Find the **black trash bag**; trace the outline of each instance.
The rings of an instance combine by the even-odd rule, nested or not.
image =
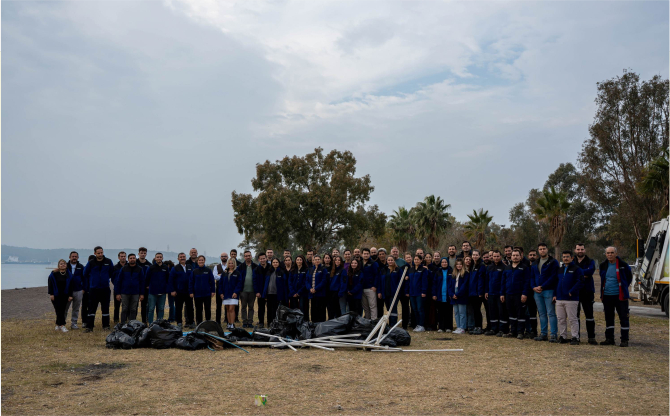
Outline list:
[[[235,340],[246,341],[251,341],[252,339],[252,335],[248,332],[245,330],[241,328],[233,328],[230,333],[225,337],[228,339],[232,342],[231,338],[235,338]]]
[[[357,315],[355,315],[355,318],[351,328],[351,333],[356,333],[361,334],[361,337],[367,337],[377,324],[378,320],[370,320]]]
[[[149,328],[149,335],[151,347],[157,349],[165,349],[175,346],[176,340],[183,336],[183,332],[177,327],[170,325],[166,328],[161,323],[157,324],[152,324]]]
[[[314,338],[314,332],[316,325],[311,322],[303,322],[298,328],[298,339],[303,340]]]
[[[396,327],[392,330],[389,333],[385,340],[385,341],[390,339],[394,341],[397,346],[409,346],[411,342],[411,335],[404,329]]]
[[[172,328],[176,328],[175,326],[171,324],[168,320],[164,319],[160,319],[162,320],[157,320],[152,322],[149,326],[156,325],[166,329]]]
[[[278,338],[274,337],[270,337],[262,336],[258,335],[258,333],[262,333],[271,335],[270,329],[264,328],[256,328],[253,333],[252,336],[252,340],[254,341],[267,342],[277,342],[281,341]]]
[[[147,327],[143,322],[136,320],[132,320],[127,323],[122,325],[119,330],[127,334],[136,338],[141,332],[141,331]],[[122,324],[118,324],[117,327],[120,325]]]
[[[195,333],[190,333],[185,336],[178,338],[175,343],[175,346],[180,349],[189,350],[197,350],[207,348],[207,342],[199,335]]]
[[[313,334],[313,338],[318,338],[328,336],[342,335],[350,332],[357,316],[357,314],[347,314],[340,316],[340,317],[316,324]]]
[[[284,337],[296,338],[299,334],[298,327],[304,322],[304,316],[301,310],[289,308],[283,305],[279,305],[275,319],[269,324],[270,333]]]
[[[225,333],[220,324],[219,325],[216,321],[208,320],[204,321],[197,325],[193,332],[200,333],[204,332],[207,333],[216,333],[220,337],[225,337]]]
[[[115,330],[107,336],[106,341],[106,347],[116,349],[130,349],[134,347],[136,342],[133,337],[121,331]]]
[[[140,333],[138,337],[137,338],[136,344],[135,346],[139,348],[147,348],[151,347],[150,336],[150,329],[148,328],[144,328]]]
[[[380,343],[380,345],[385,346],[392,347],[396,347],[397,345],[395,341],[388,336],[387,337],[383,339]]]

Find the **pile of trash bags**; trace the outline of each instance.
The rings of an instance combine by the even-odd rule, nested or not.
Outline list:
[[[142,322],[136,320],[132,320],[124,324],[118,323],[112,332],[106,337],[106,347],[116,349],[147,348],[161,349],[174,348],[172,347],[188,350],[195,350],[209,347],[207,332],[216,332],[218,335],[223,336],[223,331],[219,324],[213,321],[207,321],[202,323],[196,330],[185,335],[180,328],[171,324],[166,320],[161,320],[155,321],[148,327]]]

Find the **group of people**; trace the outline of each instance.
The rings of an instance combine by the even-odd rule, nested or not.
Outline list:
[[[418,249],[401,257],[397,246],[388,251],[374,247],[319,254],[311,250],[296,256],[286,249],[280,259],[271,248],[257,254],[254,261],[251,251],[244,251],[242,260],[237,258],[237,249],[221,254],[219,263],[213,268],[206,265],[206,259],[193,248],[188,255],[179,252],[177,264],[165,260],[158,252],[152,262],[146,259],[147,250],[141,246],[137,254],[120,252],[116,265],[104,255],[103,247],[97,246],[85,267],[78,260],[78,253],[71,252],[69,262],[61,259],[49,278],[49,291],[56,313],[56,330],[66,332],[65,323],[68,310],[72,306],[71,329],[77,329],[79,307],[86,332],[93,331],[98,304],[102,309],[102,328],[110,327],[110,297],[114,298],[114,322],[136,319],[140,306],[142,322],[149,323],[163,318],[166,300],[169,306],[169,320],[181,327],[192,328],[198,323],[211,319],[212,297],[215,301],[216,321],[221,323],[222,312],[228,329],[241,319],[243,328],[253,328],[256,308],[260,328],[273,321],[279,305],[301,309],[306,320],[321,322],[352,311],[373,320],[388,312],[390,325],[397,324],[399,303],[403,315],[402,326],[406,329],[411,326],[415,332],[429,331],[463,333],[574,344],[580,344],[580,312],[584,311],[589,344],[597,345],[593,310],[595,261],[586,256],[584,244],[577,244],[574,251],[564,251],[560,260],[549,255],[547,244],[541,243],[526,256],[522,247],[505,246],[503,252],[496,250],[482,251],[473,249],[468,241],[464,241],[458,254],[455,245],[449,246],[447,256]],[[601,281],[600,296],[604,306],[606,326],[604,345],[614,345],[615,310],[619,317],[621,328],[620,347],[628,346],[628,287],[632,279],[631,268],[617,256],[616,248],[608,247],[599,269]],[[486,327],[483,322],[482,305],[485,311]]]

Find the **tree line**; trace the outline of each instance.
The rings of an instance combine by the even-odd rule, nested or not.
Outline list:
[[[547,178],[542,189],[531,189],[526,200],[516,204],[509,210],[509,226],[496,223],[485,207],[474,209],[466,221],[460,222],[449,213],[450,205],[439,196],[430,195],[412,207],[399,207],[388,216],[375,205],[367,205],[374,189],[369,176],[356,177],[356,160],[351,152],[334,150],[325,155],[322,147],[304,156],[295,156],[257,165],[256,177],[251,180],[255,195],[232,192],[235,225],[244,238],[239,247],[258,251],[271,247],[301,251],[372,245],[388,247],[395,245],[402,251],[423,247],[446,252],[447,246],[467,239],[478,249],[517,245],[529,248],[544,240],[556,253],[582,242],[592,249],[601,249],[609,245],[617,246],[624,257],[634,254],[635,240],[646,236],[652,222],[668,215],[668,80],[657,76],[641,82],[638,74],[626,69],[622,75],[597,83],[596,108],[593,123],[589,125],[589,135],[578,154],[577,164],[563,163]]]

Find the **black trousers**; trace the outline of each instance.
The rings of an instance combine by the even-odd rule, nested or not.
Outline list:
[[[195,306],[196,324],[200,324],[203,320],[203,308],[204,310],[205,320],[211,320],[211,296],[207,296],[203,297],[194,297]]]
[[[444,330],[453,330],[453,306],[448,302],[434,301],[436,306],[437,318],[439,329]]]
[[[362,300],[360,299],[354,299],[353,297],[349,296],[348,296],[347,300],[349,307],[350,312],[355,312],[360,316],[362,316],[363,312],[362,307]]]
[[[66,323],[66,311],[68,303],[68,295],[59,295],[54,297],[54,300],[52,301],[56,314],[56,325],[60,326],[64,326]]]
[[[258,316],[259,324],[262,328],[263,327],[265,322],[266,306],[266,299],[265,299],[261,297],[257,297],[258,307]]]
[[[175,319],[177,324],[182,324],[184,315],[185,315],[185,322],[186,326],[194,324],[194,315],[193,300],[188,293],[177,293],[175,300]]]
[[[488,302],[490,314],[490,324],[489,329],[497,333],[499,332],[508,333],[509,331],[508,312],[506,308],[506,303],[502,303],[499,295],[489,295]]]
[[[86,327],[88,323],[88,311],[89,297],[89,292],[84,291],[83,296],[82,294],[81,311],[82,324],[85,328]]]
[[[410,323],[411,318],[410,305],[410,301],[408,297],[401,294],[398,296],[401,307],[402,321],[401,325],[403,329],[407,329]],[[453,319],[453,310],[452,312],[452,321]]]
[[[267,305],[267,322],[269,326],[274,320],[276,316],[277,309],[279,305],[279,302],[276,294],[268,294],[266,299]]]
[[[328,319],[333,319],[338,318],[341,314],[339,302],[339,296],[337,291],[330,291],[329,289],[327,296],[327,305]],[[380,318],[383,314],[383,302],[378,301],[378,310],[381,303],[382,315],[380,315]]]
[[[628,300],[619,300],[619,295],[604,295],[602,300],[604,308],[606,327],[605,335],[606,339],[614,340],[615,336],[614,334],[615,326],[615,311],[619,318],[621,330],[621,341],[629,341],[629,309]]]
[[[527,312],[526,303],[521,302],[521,294],[505,295],[505,302],[507,305],[507,310],[510,322],[510,333],[513,335],[524,334],[525,330],[526,314]]]
[[[594,297],[594,293],[589,290],[581,290],[580,293],[580,300],[577,312],[578,320],[580,317],[580,312],[583,308],[585,316],[586,326],[589,339],[595,338],[595,322],[593,310]],[[580,333],[581,335],[581,321],[579,321]]]
[[[149,289],[145,288],[143,300],[140,302],[141,310],[140,314],[141,316],[142,322],[146,324],[147,323],[147,319],[148,303]]]
[[[538,312],[537,305],[533,294],[527,296],[526,308],[529,319],[526,325],[526,329],[529,329],[532,334],[537,335],[538,333],[538,318],[537,320]]]
[[[112,292],[112,297],[114,304],[114,312],[113,319],[116,324],[117,322],[118,324],[120,315],[121,309],[121,300],[117,300],[115,291]]]
[[[485,298],[481,298],[485,310],[486,320],[486,328],[484,329],[490,330],[491,326],[491,318],[489,310],[489,303]]]
[[[222,306],[222,302],[224,301],[220,298],[221,297],[217,295],[215,296],[216,306],[215,315],[217,323],[221,324]],[[227,314],[225,314],[224,316],[224,320],[227,324]]]
[[[299,309],[300,307],[300,298],[298,297],[290,297],[289,300],[289,308],[294,309]]]
[[[326,319],[326,297],[313,297],[311,300],[311,310],[312,322],[316,323],[320,322],[324,322]]]
[[[468,298],[468,303],[471,309],[474,316],[474,328],[481,328],[483,319],[481,311],[481,304],[482,302],[480,297],[476,296],[472,296]]]
[[[377,299],[378,318],[381,318],[384,314],[384,310],[385,302],[382,300],[378,298]],[[338,300],[338,311],[339,309],[339,298]],[[329,319],[333,319],[331,318],[329,317]],[[378,288],[377,288],[378,290],[380,289]]]
[[[299,297],[300,309],[302,310],[303,314],[304,321],[306,322],[310,321],[310,301],[307,295],[305,294],[306,295],[302,295]]]
[[[435,330],[438,323],[437,319],[436,302],[432,299],[432,295],[428,294],[423,300],[425,319],[426,329],[431,330]]]
[[[111,291],[108,287],[105,289],[91,289],[89,292],[88,319],[87,324],[87,328],[93,329],[94,327],[95,316],[97,312],[98,303],[100,304],[102,315],[102,324],[103,328],[110,328],[110,320],[109,311]]]

